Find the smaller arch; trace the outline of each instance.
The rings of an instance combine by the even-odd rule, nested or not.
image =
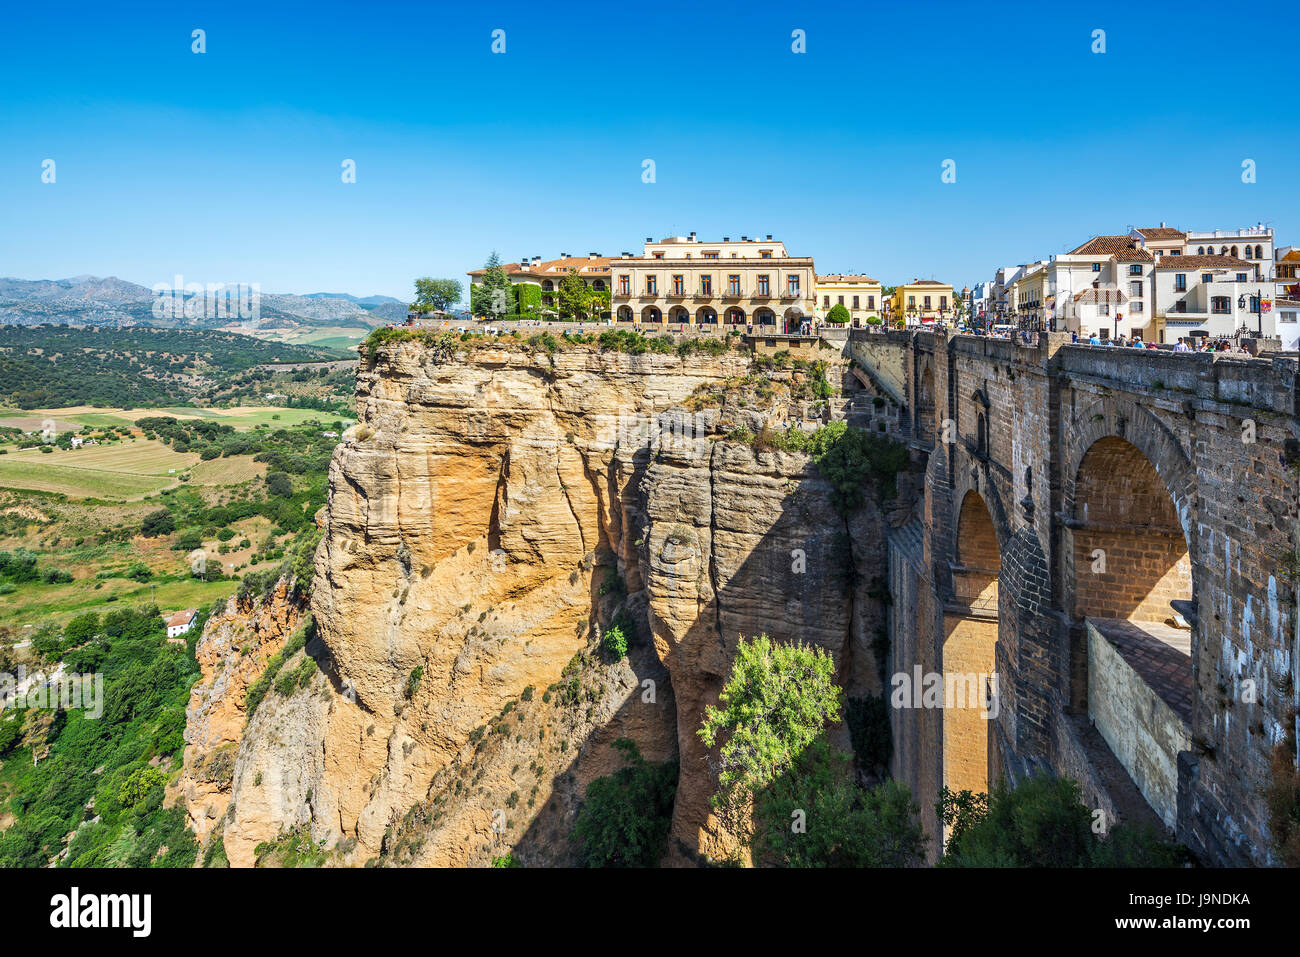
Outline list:
[[[733,306],[727,309],[725,314],[727,323],[732,324],[745,324],[747,316],[743,308]]]
[[[718,321],[718,316],[716,310],[708,306],[702,306],[696,312],[695,321],[699,324],[716,324]]]
[[[1263,259],[1262,246],[1257,244],[1255,247],[1255,259]]]
[[[1238,256],[1238,247],[1234,245],[1231,248],[1231,254],[1234,258]]]
[[[662,314],[658,307],[651,305],[643,308],[641,315],[641,322],[649,322],[658,323],[662,321]]]
[[[754,321],[756,325],[775,325],[776,321],[775,313],[769,308],[761,307],[754,312]]]
[[[623,322],[628,322],[633,321],[634,317],[633,309],[628,305],[622,305],[618,307],[617,314],[618,321]]]
[[[690,322],[690,313],[684,306],[677,305],[670,308],[668,315],[668,321],[671,323],[679,323],[686,324]]]

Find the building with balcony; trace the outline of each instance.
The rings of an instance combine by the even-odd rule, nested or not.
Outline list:
[[[558,259],[543,260],[538,255],[517,262],[502,264],[502,268],[512,284],[532,285],[540,290],[541,314],[556,314],[558,305],[558,293],[560,282],[574,269],[590,289],[604,291],[611,289],[610,274],[610,257],[602,257],[598,252],[593,252],[584,257],[562,253]],[[472,288],[481,281],[485,269],[476,269],[468,273]],[[609,318],[610,313],[606,310],[600,318]],[[507,311],[513,312],[513,304],[509,304]]]
[[[1279,297],[1290,298],[1300,298],[1300,248],[1292,246],[1285,246],[1276,250],[1274,279],[1276,284],[1276,292]]]
[[[895,287],[889,310],[892,319],[905,321],[909,325],[918,325],[936,322],[952,322],[956,315],[953,289],[952,285],[932,280],[914,279],[910,282],[901,284]]]
[[[1273,280],[1255,278],[1252,262],[1217,254],[1213,255],[1191,255],[1167,256],[1156,263],[1153,293],[1155,315],[1162,341],[1172,341],[1185,336],[1229,337],[1238,334],[1268,338],[1277,336],[1277,316],[1273,308]]]
[[[858,274],[829,274],[815,277],[815,317],[824,320],[834,305],[842,305],[849,312],[852,325],[860,327],[866,324],[870,317],[880,318],[883,307],[883,293],[881,283],[867,276]]]
[[[642,323],[703,324],[766,327],[782,332],[797,331],[801,322],[814,316],[815,273],[812,257],[790,257],[782,242],[744,236],[738,241],[702,242],[692,233],[686,237],[670,237],[657,241],[647,237],[640,257],[627,253],[610,261],[613,314],[617,320]]]

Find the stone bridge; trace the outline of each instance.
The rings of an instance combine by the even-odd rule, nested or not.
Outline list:
[[[936,696],[917,696],[894,712],[895,775],[912,784],[930,820],[939,788],[983,790],[1045,768],[1079,780],[1086,800],[1111,823],[1118,819],[1163,826],[1210,865],[1275,863],[1262,788],[1269,780],[1269,758],[1296,728],[1298,650],[1296,599],[1300,368],[1294,355],[1263,359],[1072,345],[1067,334],[1046,334],[1035,347],[981,337],[854,331],[846,348],[864,391],[894,413],[875,424],[910,443],[925,471],[925,491],[912,520],[890,532],[891,672],[899,686],[938,675]]]

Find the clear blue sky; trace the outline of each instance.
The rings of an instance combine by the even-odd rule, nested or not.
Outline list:
[[[1281,244],[1300,243],[1300,127],[1290,115],[1295,70],[1287,67],[1292,8],[1278,4],[1034,3],[1004,4],[817,3],[722,3],[389,3],[9,4],[0,38],[0,275],[35,278],[112,274],[147,285],[169,280],[259,282],[264,292],[344,291],[409,297],[414,276],[463,276],[496,248],[502,257],[638,250],[643,238],[695,231],[702,237],[775,234],[795,254],[815,256],[818,272],[864,271],[888,283],[929,275],[961,285],[987,277],[996,266],[1043,258],[1100,233],[1160,222],[1200,229],[1273,222]],[[207,53],[189,52],[194,28],[206,29]],[[356,160],[357,183],[340,183],[342,160]],[[506,30],[506,54],[489,52],[495,28]],[[1107,53],[1091,53],[1093,29],[1105,29]],[[45,158],[57,163],[54,186],[39,181]],[[1245,158],[1257,162],[1257,183],[1240,182]],[[795,28],[806,30],[807,53],[790,52]],[[943,160],[956,160],[957,182],[941,183]],[[645,158],[656,160],[657,183],[640,180]]]

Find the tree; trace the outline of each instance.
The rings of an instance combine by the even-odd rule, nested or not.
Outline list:
[[[591,309],[591,291],[575,269],[571,267],[559,284],[558,309],[561,318],[574,319],[585,319]]]
[[[833,306],[826,315],[826,321],[830,323],[839,324],[843,324],[849,322],[851,317],[849,312],[843,304],[839,303]]]
[[[146,537],[155,537],[169,534],[175,530],[175,521],[167,509],[160,509],[146,515],[141,524],[141,534]]]
[[[740,639],[730,677],[720,694],[721,709],[708,705],[698,735],[710,749],[719,745],[719,788],[713,802],[725,824],[747,844],[751,828],[746,820],[753,795],[791,768],[802,753],[828,726],[840,720],[841,691],[834,679],[834,663],[827,651],[800,643],[776,644],[765,634],[748,641]]]
[[[289,475],[284,472],[276,471],[267,473],[265,478],[267,490],[272,495],[283,498],[291,497],[293,493],[292,483]]]
[[[652,867],[662,856],[669,829],[676,790],[678,768],[675,762],[656,764],[645,761],[633,741],[621,737],[611,745],[621,752],[629,764],[613,774],[593,780],[587,788],[585,800],[574,823],[574,832],[581,843],[584,860],[588,867]]]
[[[1118,866],[1173,867],[1189,862],[1188,852],[1181,845],[1165,842],[1150,831],[1126,824],[1115,825],[1106,836],[1095,829],[1093,813],[1082,803],[1080,785],[1070,779],[1037,773],[1012,790],[1002,786],[989,795],[967,791],[953,792],[944,787],[936,809],[943,824],[951,830],[940,866],[965,867],[1114,867]]]
[[[919,822],[919,808],[909,789],[899,781],[885,781],[870,790],[856,785],[850,757],[821,737],[801,755],[797,764],[756,797],[756,857],[763,863],[793,867],[903,867],[919,865],[924,859],[926,836]]]
[[[485,269],[479,283],[471,286],[471,311],[478,315],[493,318],[499,318],[507,314],[512,303],[512,287],[508,277],[501,265],[497,253],[493,251],[485,265]]]
[[[446,312],[449,307],[461,301],[462,287],[460,282],[452,279],[436,279],[425,277],[415,280],[416,298],[409,307],[412,311],[421,313],[436,312]]]

